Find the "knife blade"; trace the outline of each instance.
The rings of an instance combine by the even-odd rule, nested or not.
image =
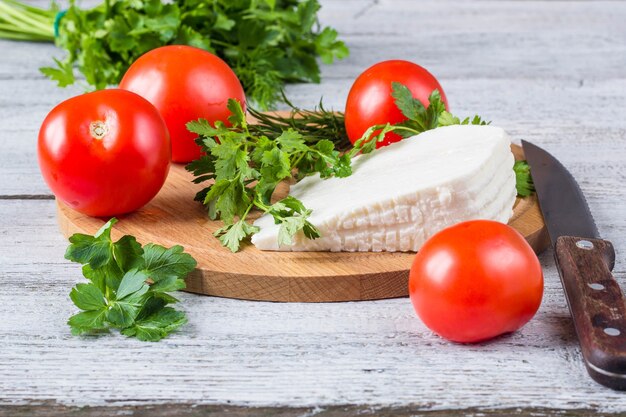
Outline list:
[[[626,390],[626,304],[619,286],[611,272],[614,266],[615,256],[613,244],[601,238],[583,194],[574,178],[559,161],[542,148],[522,140],[522,146],[530,168],[540,206],[554,250],[555,260],[588,373],[596,381],[613,389]]]

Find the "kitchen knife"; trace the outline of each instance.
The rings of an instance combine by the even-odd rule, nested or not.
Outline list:
[[[601,239],[584,197],[576,181],[563,165],[546,151],[526,141],[522,141],[525,156],[529,164],[540,206],[554,250],[556,263],[579,341],[587,370],[594,380],[613,389],[626,390],[626,305],[619,286],[612,275],[615,257],[612,243]]]

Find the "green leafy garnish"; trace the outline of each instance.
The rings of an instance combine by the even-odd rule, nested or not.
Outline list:
[[[406,138],[442,126],[471,124],[478,125],[490,124],[478,116],[462,119],[448,113],[437,89],[429,96],[429,106],[424,106],[402,83],[393,82],[392,95],[398,107],[407,119],[399,123],[372,126],[350,147],[344,125],[344,114],[326,110],[321,102],[316,110],[302,110],[294,106],[285,98],[292,110],[288,116],[264,113],[253,109],[248,110],[256,121],[249,124],[239,103],[233,99],[228,102],[231,128],[218,121],[213,125],[203,119],[187,123],[188,130],[199,135],[197,141],[205,155],[188,165],[187,169],[195,175],[194,183],[212,182],[197,194],[196,199],[205,205],[212,220],[220,219],[225,225],[214,233],[222,245],[235,252],[240,249],[241,243],[260,230],[246,220],[252,209],[271,214],[279,226],[278,245],[289,245],[300,231],[309,239],[319,238],[319,231],[308,221],[311,211],[292,195],[272,203],[270,198],[281,181],[299,180],[306,176],[318,173],[321,178],[346,177],[352,174],[352,157],[374,151],[377,143],[383,141],[389,131]],[[529,182],[529,172],[525,180]]]
[[[405,138],[439,127],[454,125],[488,125],[489,123],[477,115],[463,119],[453,115],[445,110],[445,106],[438,90],[434,90],[429,97],[429,104],[426,108],[421,102],[413,97],[409,89],[401,83],[392,82],[392,93],[395,103],[407,120],[395,124],[377,125],[370,127],[355,144],[355,148],[349,152],[351,156],[361,153],[367,153],[373,151],[376,147],[376,143],[383,141],[387,132],[393,132]],[[529,196],[534,190],[529,167],[525,161],[516,161],[514,167],[516,178],[516,185],[518,196],[523,197]]]
[[[526,197],[531,195],[535,190],[528,163],[524,160],[525,161],[516,161],[513,168],[516,176],[516,187],[518,196],[522,197]]]
[[[453,125],[488,125],[490,122],[483,121],[480,116],[476,115],[471,118],[467,117],[462,120],[446,111],[444,111],[439,115],[438,126],[439,127]]]
[[[90,9],[81,9],[75,0],[70,0],[68,9],[62,15],[55,4],[49,9],[30,6],[14,0],[0,0],[0,37],[19,40],[51,41],[67,52],[65,59],[40,70],[62,87],[75,83],[74,67],[83,75],[86,82],[96,90],[118,84],[128,68],[138,57],[151,50],[164,45],[181,44],[197,47],[214,53],[226,61],[238,76],[250,101],[265,109],[273,106],[280,97],[285,84],[295,82],[320,82],[320,72],[317,57],[325,64],[347,57],[350,52],[333,28],[321,26],[317,17],[320,6],[318,0],[176,0],[172,1],[138,0],[129,1],[107,0]]]
[[[403,84],[396,82],[392,82],[392,96],[396,105],[407,120],[391,125],[378,125],[370,127],[359,140],[379,142],[383,140],[384,136],[379,134],[378,130],[384,129],[388,132],[393,132],[405,138],[443,126],[465,124],[486,125],[490,123],[484,121],[481,117],[476,116],[462,120],[446,111],[444,103],[438,90],[434,90],[429,97],[429,106],[424,106],[418,99],[414,98],[410,90]]]
[[[168,293],[185,288],[184,278],[196,267],[196,261],[179,246],[168,248],[153,244],[148,244],[142,247],[133,236],[126,235],[114,242],[111,237],[111,229],[118,219],[112,218],[93,236],[82,234],[75,234],[70,237],[70,243],[64,258],[83,265],[83,274],[90,283],[79,283],[70,291],[70,297],[76,306],[83,311],[72,316],[68,321],[73,335],[89,334],[105,332],[112,328],[118,328],[124,335],[144,341],[159,341],[187,322],[184,313],[165,306],[178,301]]]
[[[203,119],[186,124],[189,130],[199,135],[198,141],[206,155],[188,165],[187,169],[195,174],[197,184],[212,179],[213,183],[198,193],[195,199],[204,203],[211,219],[220,219],[225,225],[214,234],[224,246],[235,252],[239,249],[242,241],[259,230],[246,219],[252,208],[270,214],[280,226],[279,244],[290,244],[295,234],[302,230],[305,236],[312,239],[319,236],[319,232],[308,220],[311,213],[299,200],[290,196],[274,203],[270,199],[279,183],[293,178],[299,179],[318,172],[322,178],[347,176],[351,174],[351,162],[348,154],[341,155],[331,140],[323,139],[309,142],[299,131],[289,128],[270,138],[264,134],[262,129],[254,128],[247,124],[241,105],[236,100],[229,100],[228,107],[232,115],[228,121],[233,125],[227,128],[221,121],[212,125]]]

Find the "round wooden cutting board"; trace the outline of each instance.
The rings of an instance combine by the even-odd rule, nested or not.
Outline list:
[[[154,242],[168,247],[179,244],[198,261],[198,267],[187,279],[187,291],[202,294],[241,299],[292,302],[324,302],[369,300],[400,297],[408,295],[408,273],[415,253],[341,253],[319,252],[263,252],[248,244],[239,253],[232,253],[221,245],[212,234],[222,223],[209,220],[206,211],[200,203],[193,201],[195,193],[204,186],[191,183],[192,176],[180,165],[173,165],[163,189],[149,204],[136,212],[118,217],[119,221],[114,228],[113,237],[118,238],[125,234],[132,234],[143,244]],[[535,195],[516,201],[514,215],[509,224],[523,234],[537,253],[547,248],[547,234]],[[74,233],[94,234],[108,219],[93,218],[80,214],[57,200],[60,229],[66,237]],[[521,147],[511,145],[517,159],[522,157]]]

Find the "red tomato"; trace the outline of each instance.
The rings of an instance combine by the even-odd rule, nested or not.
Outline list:
[[[240,82],[235,74],[225,62],[209,52],[189,46],[173,45],[158,48],[146,53],[134,62],[125,74],[119,87],[134,92],[149,100],[160,112],[168,128],[172,143],[172,161],[177,162],[189,162],[201,156],[201,149],[194,141],[197,135],[187,131],[186,124],[190,121],[202,118],[210,122],[221,121],[226,122],[230,112],[227,108],[227,99],[232,98],[238,100],[245,111],[245,95]]]
[[[440,92],[443,101],[448,110],[447,98],[441,86],[435,77],[424,68],[409,61],[397,60],[391,60],[378,63],[364,71],[355,81],[351,88],[347,99],[345,111],[345,123],[348,136],[352,143],[356,142],[365,132],[370,127],[378,124],[397,123],[406,119],[397,107],[391,94],[392,90],[391,83],[395,81],[404,84],[423,105],[428,106],[430,94],[436,89]],[[384,141],[377,143],[377,148],[402,140],[400,136],[394,133],[386,133]]]
[[[38,149],[39,165],[45,181],[57,197],[77,211],[92,216],[111,216],[133,211],[143,206],[154,197],[163,185],[168,173],[171,156],[171,147],[166,126],[156,109],[148,101],[136,94],[120,89],[98,91],[69,99],[56,106],[46,117],[39,132]]]
[[[521,235],[511,227],[495,221],[477,220],[457,224],[436,234],[425,243],[416,256],[410,272],[409,287],[410,297],[416,312],[427,327],[444,338],[457,342],[477,342],[517,330],[531,319],[539,308],[543,292],[543,277],[540,264],[533,250]]]

